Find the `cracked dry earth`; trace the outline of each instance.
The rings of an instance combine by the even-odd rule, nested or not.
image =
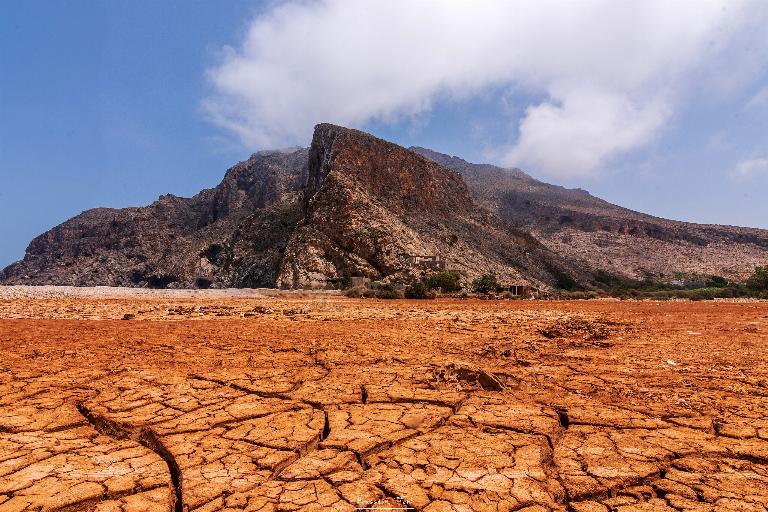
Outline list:
[[[450,301],[376,301],[324,296],[299,298],[142,297],[19,297],[0,301],[0,511],[301,511],[373,509],[425,511],[763,511],[768,509],[768,303]]]

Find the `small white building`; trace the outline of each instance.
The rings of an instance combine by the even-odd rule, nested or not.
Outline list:
[[[446,263],[440,256],[430,255],[407,255],[406,261],[408,265],[412,267],[417,266],[422,266],[439,270],[445,269]]]

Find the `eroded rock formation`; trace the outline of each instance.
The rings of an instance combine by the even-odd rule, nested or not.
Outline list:
[[[547,265],[568,272],[568,266],[530,237],[507,226],[483,208],[475,204],[461,176],[417,154],[359,131],[323,124],[316,128],[309,157],[309,176],[304,203],[304,220],[294,233],[287,247],[277,285],[284,287],[322,286],[330,278],[352,275],[408,281],[412,270],[406,260],[408,255],[439,255],[451,262],[451,266],[471,276],[493,271],[504,281],[554,282]]]
[[[109,209],[103,208],[86,211],[34,239],[29,245],[24,259],[6,268],[0,276],[0,282],[8,284],[52,284],[85,286],[100,285],[160,288],[175,287],[252,287],[273,285],[281,262],[283,249],[301,213],[300,196],[306,176],[307,149],[291,151],[265,151],[254,154],[250,159],[231,167],[217,188],[205,190],[190,199],[166,195],[144,208]]]

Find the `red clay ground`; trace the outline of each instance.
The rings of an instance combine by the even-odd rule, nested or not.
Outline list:
[[[0,510],[119,511],[234,511],[400,509],[426,511],[726,511],[768,511],[768,303],[452,301],[375,301],[326,296],[255,298],[144,296],[129,298],[18,297],[0,301]]]

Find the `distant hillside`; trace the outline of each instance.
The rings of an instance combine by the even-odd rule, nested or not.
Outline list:
[[[687,223],[658,218],[614,205],[596,197],[581,189],[570,189],[541,182],[516,169],[506,169],[486,164],[474,164],[424,148],[414,147],[409,149],[461,173],[478,202],[496,213],[507,223],[530,232],[547,247],[577,264],[606,271],[627,277],[642,278],[647,272],[663,279],[679,273],[719,275],[738,280],[746,278],[756,266],[768,263],[768,231],[759,229]]]

